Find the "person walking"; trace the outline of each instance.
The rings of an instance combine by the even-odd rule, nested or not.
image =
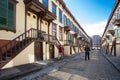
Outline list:
[[[87,44],[85,47],[85,60],[88,60],[86,59],[90,60],[90,55],[89,50],[90,52],[90,48]]]
[[[60,44],[58,47],[58,53],[59,51],[58,55],[58,59],[63,58],[64,54],[63,56],[64,53],[63,52],[64,50],[62,46]]]

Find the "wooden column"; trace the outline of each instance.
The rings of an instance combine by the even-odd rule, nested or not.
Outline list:
[[[39,30],[39,16],[37,16],[37,30]]]
[[[39,16],[37,14],[37,39],[39,35]]]
[[[42,18],[40,18],[40,29],[39,29],[41,32],[41,28],[42,26],[41,27],[42,19]]]
[[[27,9],[28,9],[26,5],[25,6],[25,33],[27,30]],[[25,36],[26,38],[26,33]]]
[[[48,21],[48,43],[50,41],[49,34],[50,36],[50,31],[49,33],[50,29],[50,25],[51,21]]]

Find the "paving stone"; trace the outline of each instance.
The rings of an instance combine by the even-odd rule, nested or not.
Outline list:
[[[90,60],[85,61],[84,58],[84,54],[77,54],[71,57],[72,58],[67,58],[63,60],[57,62],[41,71],[32,74],[24,77],[25,78],[16,79],[19,80],[24,80],[22,79],[31,80],[120,80],[120,72],[115,68],[114,67],[99,51],[95,50],[93,51],[91,51],[90,56]],[[43,74],[44,72],[44,76]]]

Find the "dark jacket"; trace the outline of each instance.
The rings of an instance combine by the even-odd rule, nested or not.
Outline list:
[[[87,52],[91,50],[90,49],[87,45],[85,48],[86,53]]]

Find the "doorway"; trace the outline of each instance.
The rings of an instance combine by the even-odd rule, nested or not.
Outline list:
[[[53,59],[55,57],[54,54],[54,45],[50,44],[49,50],[50,54],[50,59]]]
[[[43,46],[42,42],[38,41],[35,41],[35,61],[38,61],[43,60]]]

